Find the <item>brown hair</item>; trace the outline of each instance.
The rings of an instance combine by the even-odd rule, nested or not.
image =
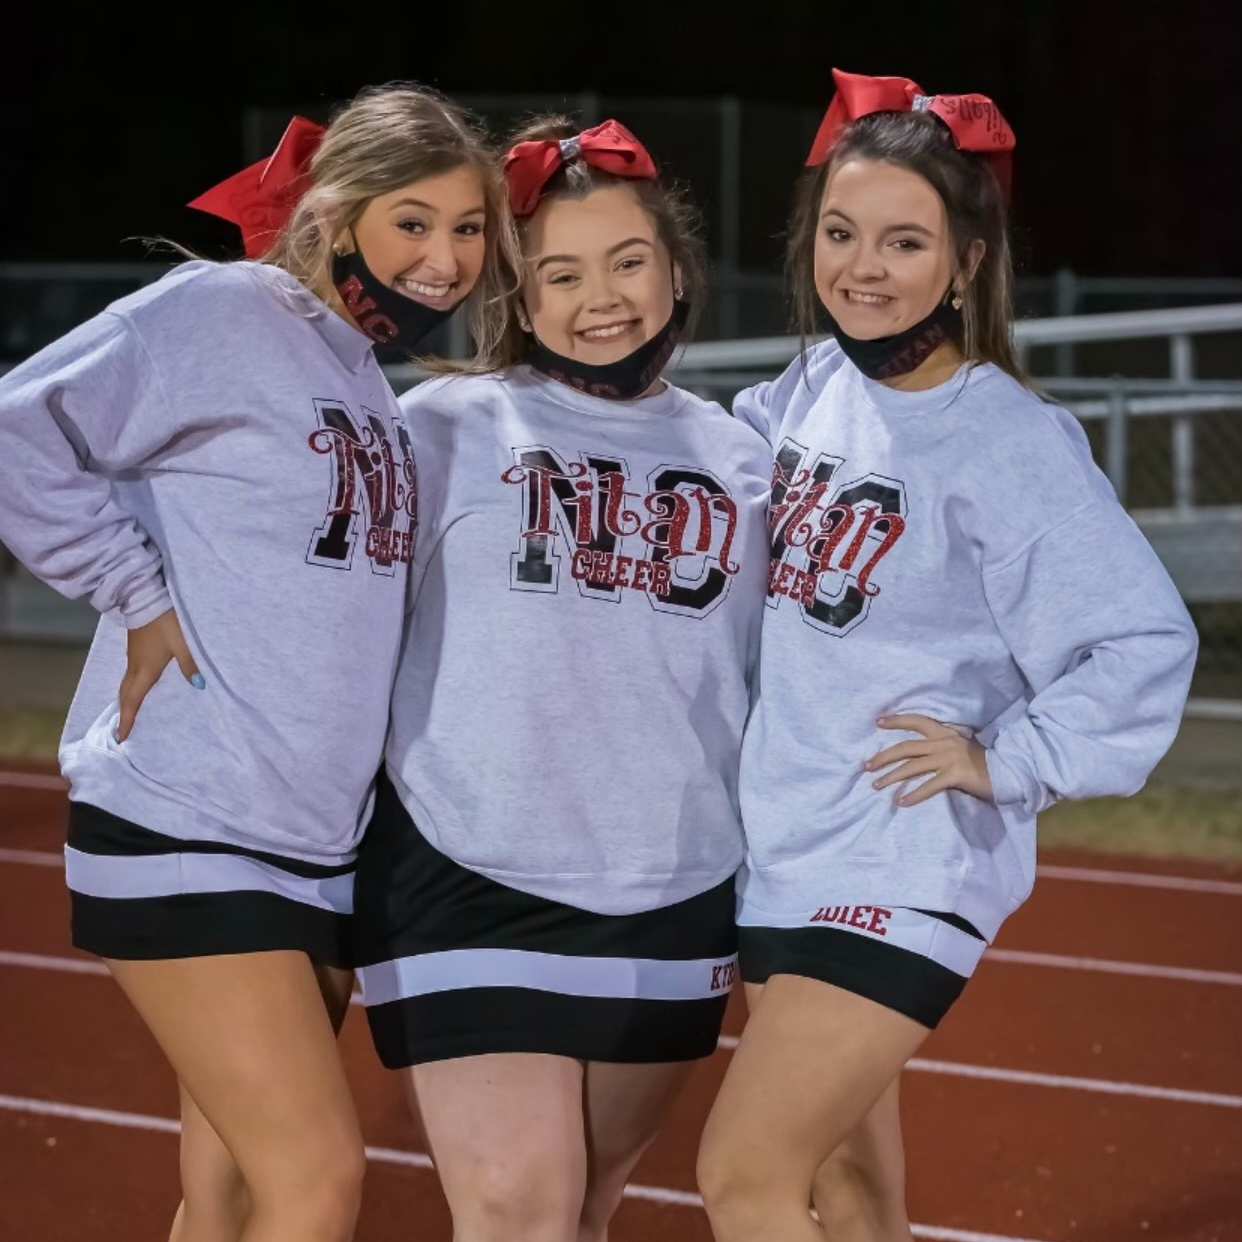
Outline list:
[[[555,199],[580,199],[603,187],[630,185],[655,226],[656,233],[680,273],[682,284],[692,302],[690,318],[681,339],[689,339],[706,296],[707,270],[706,250],[700,235],[700,218],[683,187],[657,179],[624,178],[596,168],[576,158],[564,164],[547,182],[539,203]],[[483,371],[497,370],[522,363],[530,349],[530,337],[519,326],[516,311],[521,295],[520,285],[510,298],[510,313],[496,349],[469,369]],[[535,117],[510,138],[509,147],[525,141],[560,140],[578,135],[580,128],[564,115],[550,114]],[[517,222],[520,238],[524,221]]]
[[[516,283],[519,253],[507,202],[493,150],[476,122],[462,109],[428,88],[404,82],[365,89],[332,120],[309,166],[310,186],[261,261],[283,268],[322,298],[331,292],[332,245],[341,232],[356,222],[371,199],[411,183],[468,166],[478,173],[486,197],[485,257],[480,277],[464,305],[477,354],[492,354],[503,335],[509,296]]]
[[[963,353],[968,362],[991,362],[1025,385],[1027,381],[1013,349],[1012,268],[1004,200],[999,183],[981,156],[958,150],[944,124],[930,114],[881,112],[863,116],[847,125],[825,164],[809,170],[799,183],[789,227],[786,257],[786,277],[791,292],[794,326],[804,339],[815,332],[820,303],[814,283],[814,253],[823,193],[833,172],[849,158],[882,161],[919,174],[935,189],[944,204],[950,232],[955,279],[965,271],[971,242],[982,239],[986,249],[973,278],[962,283],[964,337]]]

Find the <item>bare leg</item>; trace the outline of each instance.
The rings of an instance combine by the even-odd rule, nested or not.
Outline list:
[[[608,1224],[620,1203],[625,1185],[646,1148],[650,1145],[693,1068],[693,1062],[658,1064],[618,1064],[591,1062],[586,1066],[584,1090],[587,1154],[587,1180],[577,1242],[607,1242]]]
[[[699,1182],[717,1242],[823,1242],[823,1233],[810,1214],[813,1184],[820,1167],[871,1110],[924,1039],[928,1030],[906,1017],[845,990],[803,977],[777,975],[769,982],[752,1013],[705,1128],[699,1162]]]
[[[863,1119],[816,1172],[812,1197],[824,1232],[832,1242],[913,1242],[905,1204],[905,1161],[898,1101],[899,1081],[895,1080]]]
[[[181,1118],[180,1169],[182,1196],[171,1230],[170,1242],[236,1242],[241,1235],[249,1209],[249,1196],[243,1176],[232,1156],[184,1087],[180,1084]]]
[[[180,1155],[180,1171],[183,1197],[172,1226],[169,1242],[238,1242],[250,1207],[249,1195],[243,1176],[232,1156],[181,1083],[180,1088],[182,1129]],[[347,1013],[353,981],[352,972],[316,964],[313,968],[333,1028],[338,1033]]]
[[[357,1121],[316,974],[305,955],[290,951],[159,961],[109,961],[111,971],[156,1038],[185,1089],[236,1162],[249,1191],[250,1206],[238,1242],[350,1242],[360,1201],[364,1156]]]
[[[586,1183],[586,1149],[583,1124],[583,1067],[575,1059],[541,1054],[508,1053],[458,1058],[415,1066],[412,1071],[421,1118],[453,1218],[455,1242],[575,1242]]]

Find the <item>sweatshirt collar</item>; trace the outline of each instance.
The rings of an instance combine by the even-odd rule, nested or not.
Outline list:
[[[666,417],[676,413],[685,403],[689,394],[666,381],[662,391],[653,395],[624,401],[601,398],[580,391],[566,384],[542,375],[526,365],[519,365],[511,374],[514,381],[537,392],[546,399],[582,414],[602,418],[633,420]]]
[[[850,366],[852,386],[867,404],[884,413],[900,415],[929,415],[946,409],[963,393],[977,367],[965,362],[948,379],[933,388],[911,391],[894,388],[865,376],[856,367]]]
[[[256,278],[287,308],[307,320],[346,368],[352,372],[358,372],[373,355],[373,341],[320,299],[291,274],[270,264],[248,263]]]

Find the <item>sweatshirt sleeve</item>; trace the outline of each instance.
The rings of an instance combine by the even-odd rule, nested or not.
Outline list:
[[[1032,814],[1060,799],[1136,793],[1176,737],[1198,649],[1195,629],[1174,585],[1142,533],[1116,501],[1098,497],[1050,529],[1005,564],[984,573],[984,589],[997,625],[1032,692],[1024,710],[1007,712],[989,746],[987,762],[997,804],[1018,803]]]
[[[771,445],[780,437],[782,423],[792,410],[804,408],[817,400],[825,385],[842,364],[844,356],[835,341],[830,338],[812,344],[790,362],[783,372],[773,380],[763,382],[742,390],[734,397],[731,407],[734,417],[759,433]]]
[[[771,444],[773,437],[773,429],[771,425],[773,396],[778,381],[765,381],[737,393],[732,404],[733,416],[756,431]]]
[[[138,467],[173,434],[153,365],[136,330],[124,317],[107,311],[73,331],[0,379],[0,539],[33,574],[68,598],[86,597],[101,614],[110,614],[128,629],[149,623],[171,606],[158,549],[130,513],[120,504],[109,474]]]

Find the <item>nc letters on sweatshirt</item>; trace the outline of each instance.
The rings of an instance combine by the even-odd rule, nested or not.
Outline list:
[[[845,459],[819,452],[812,467],[806,465],[810,450],[788,438],[782,442],[774,459],[770,515],[771,541],[768,606],[776,608],[783,596],[793,598],[801,605],[811,626],[842,636],[865,618],[872,600],[882,589],[870,577],[906,531],[906,492],[902,481],[873,474],[832,489],[833,480]],[[806,569],[792,563],[795,555],[805,558]]]
[[[663,465],[651,472],[642,491],[629,488],[630,471],[625,459],[583,452],[578,460],[561,457],[551,448],[532,446],[511,449],[515,464],[502,473],[502,482],[524,488],[523,521],[511,563],[511,589],[554,592],[558,590],[563,548],[569,552],[570,574],[584,597],[616,599],[620,587],[645,593],[654,609],[705,615],[723,600],[740,566],[730,558],[738,522],[738,507],[725,485],[706,469]]]
[[[308,564],[349,569],[359,533],[359,524],[365,519],[364,550],[374,572],[391,576],[398,564],[409,564],[413,556],[417,523],[417,483],[414,457],[407,428],[401,418],[392,418],[396,446],[388,435],[382,416],[363,407],[363,419],[357,422],[344,401],[314,401],[319,428],[308,436],[309,447],[316,453],[330,456],[333,469],[324,523],[315,529],[307,556]]]

